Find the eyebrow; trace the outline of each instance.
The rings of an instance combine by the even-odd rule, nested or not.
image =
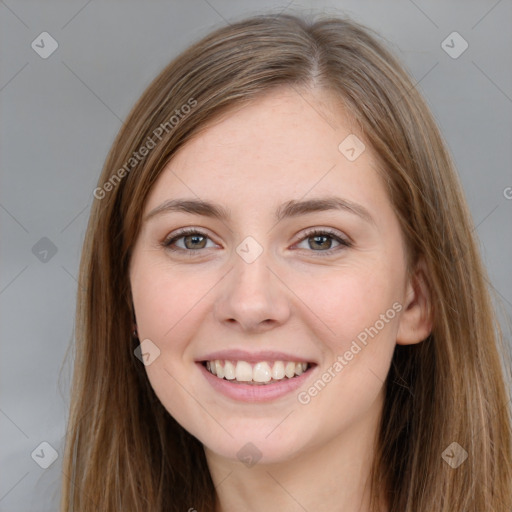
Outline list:
[[[330,196],[300,201],[291,200],[281,205],[275,212],[275,220],[278,222],[286,218],[290,218],[317,212],[331,210],[339,210],[348,212],[358,216],[369,223],[375,224],[374,220],[367,209],[361,205],[335,196]],[[173,199],[166,201],[149,212],[143,219],[145,222],[156,216],[172,212],[181,212],[204,216],[218,219],[225,222],[231,218],[230,210],[221,205],[209,201],[194,199]]]

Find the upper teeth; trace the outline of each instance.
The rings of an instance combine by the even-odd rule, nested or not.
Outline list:
[[[273,364],[266,361],[258,362],[253,365],[249,362],[243,361],[215,360],[206,362],[206,367],[208,371],[220,378],[245,382],[253,381],[263,383],[268,382],[273,379],[276,380],[282,380],[286,377],[291,378],[302,374],[308,367],[308,363],[275,361]]]

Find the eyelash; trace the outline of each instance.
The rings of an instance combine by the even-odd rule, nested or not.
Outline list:
[[[316,251],[312,250],[308,251],[314,253],[321,253],[321,257],[325,255],[328,256],[343,248],[347,248],[352,247],[353,243],[348,240],[342,238],[335,232],[328,229],[313,229],[313,230],[306,232],[303,236],[297,243],[316,236],[327,236],[337,241],[340,245],[333,249]],[[187,236],[196,235],[210,239],[208,235],[194,228],[184,228],[170,238],[167,238],[160,244],[169,251],[186,253],[192,257],[197,253],[201,252],[201,248],[196,250],[192,249],[173,248],[172,245],[178,240]]]

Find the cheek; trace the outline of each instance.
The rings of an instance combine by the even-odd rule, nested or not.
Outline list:
[[[137,319],[138,330],[140,335],[153,340],[157,343],[165,345],[167,340],[178,339],[175,333],[188,325],[195,324],[191,320],[197,312],[201,298],[205,296],[212,285],[197,275],[189,273],[182,274],[173,270],[156,265],[152,267],[148,266],[133,274],[132,283],[132,293]]]
[[[392,307],[399,296],[399,283],[398,276],[394,276],[392,270],[375,261],[375,264],[357,268],[341,268],[331,271],[327,279],[307,283],[303,281],[298,294],[308,298],[304,301],[320,321],[321,330],[324,334],[322,340],[324,344],[328,341],[331,350],[338,352],[348,350],[352,341],[362,333],[361,339],[366,331],[377,323],[379,330],[391,335],[395,329],[396,315]],[[383,327],[382,323],[382,315],[386,316]]]
[[[310,295],[316,313],[329,328],[328,335],[321,336],[327,329],[323,328],[317,332],[318,346],[325,353],[316,379],[299,394],[298,400],[312,416],[314,410],[320,418],[326,410],[330,412],[322,428],[328,435],[334,435],[343,426],[365,414],[381,393],[390,365],[395,345],[401,304],[397,300],[399,287],[393,275],[376,266],[374,270],[355,272],[353,267],[344,276],[341,272],[334,278],[326,282],[322,292],[315,287],[315,292]]]
[[[195,331],[201,309],[201,300],[212,286],[192,273],[183,273],[160,264],[142,264],[138,266],[134,265],[131,277],[132,294],[137,320],[137,327],[140,341],[149,339],[157,346],[160,352],[153,362],[145,367],[148,378],[154,391],[169,413],[179,421],[183,416],[183,411],[191,409],[190,397],[182,385],[189,380],[188,362],[184,365],[187,346]],[[202,418],[198,417],[191,423],[198,422]]]

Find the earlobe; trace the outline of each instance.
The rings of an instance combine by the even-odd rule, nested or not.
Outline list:
[[[423,259],[420,259],[413,274],[408,281],[403,312],[400,319],[400,323],[397,335],[397,344],[403,345],[416,344],[426,339],[431,332],[433,324],[431,295],[428,283],[428,276],[426,266]]]

